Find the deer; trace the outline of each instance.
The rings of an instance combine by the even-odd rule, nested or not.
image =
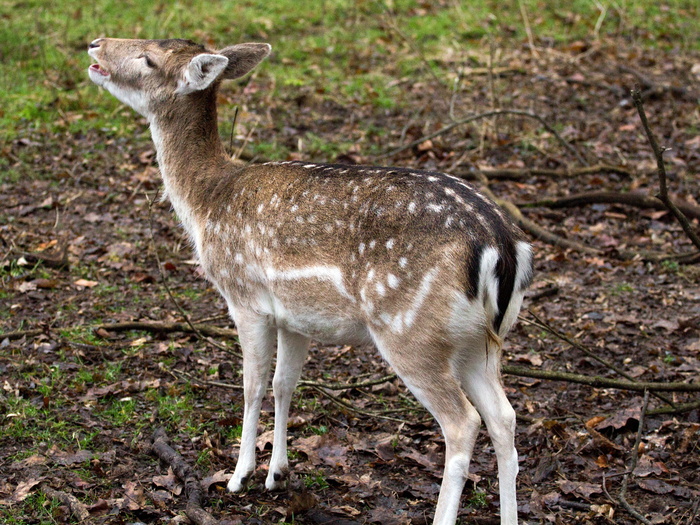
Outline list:
[[[227,487],[232,493],[243,491],[256,468],[256,433],[263,399],[267,392],[273,354],[277,358],[272,383],[274,402],[274,438],[265,489],[283,490],[289,470],[287,455],[287,425],[291,399],[313,340],[325,345],[374,346],[419,402],[434,416],[446,441],[444,471],[433,524],[455,524],[482,417],[485,422],[497,458],[501,525],[517,525],[516,479],[519,459],[514,443],[516,416],[501,383],[502,340],[516,321],[533,269],[533,250],[524,235],[493,201],[465,180],[443,173],[404,168],[316,163],[296,160],[246,164],[234,162],[223,147],[217,127],[217,93],[223,80],[244,77],[272,52],[269,43],[242,43],[214,51],[186,39],[146,40],[98,38],[88,45],[90,79],[148,120],[165,193],[181,222],[205,275],[225,300],[242,348],[244,407],[238,460]]]

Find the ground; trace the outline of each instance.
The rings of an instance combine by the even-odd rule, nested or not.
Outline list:
[[[154,201],[161,183],[145,121],[83,84],[77,92],[66,86],[56,106],[79,93],[81,108],[58,112],[51,128],[35,127],[29,119],[4,137],[0,154],[5,175],[0,180],[0,280],[0,522],[17,523],[77,523],[65,504],[41,490],[44,485],[77,497],[89,511],[88,523],[184,522],[185,495],[171,471],[149,452],[150,435],[161,425],[186,461],[199,470],[209,495],[204,507],[218,519],[246,523],[429,523],[439,491],[444,443],[436,424],[395,378],[369,386],[332,390],[328,387],[376,380],[392,373],[372,349],[313,347],[292,407],[289,434],[291,477],[288,490],[270,494],[261,488],[271,450],[272,396],[264,403],[258,444],[260,466],[246,494],[227,494],[224,481],[235,465],[242,412],[240,365],[235,337],[212,336],[215,344],[187,331],[124,331],[100,326],[131,321],[192,322],[231,328],[222,299],[204,279],[169,204]],[[247,160],[283,159],[392,165],[450,172],[470,179],[478,169],[515,169],[518,180],[490,179],[494,194],[519,205],[525,216],[548,231],[600,250],[592,254],[534,239],[536,273],[519,322],[504,347],[504,364],[621,379],[601,358],[638,382],[699,382],[700,271],[671,257],[694,251],[690,241],[667,210],[598,203],[559,210],[535,204],[544,199],[600,190],[657,194],[656,164],[628,91],[639,83],[652,130],[664,147],[672,199],[698,207],[700,54],[670,29],[667,44],[653,45],[632,32],[551,40],[518,32],[512,38],[472,40],[468,52],[426,55],[396,19],[387,16],[379,50],[358,48],[346,67],[359,75],[383,75],[336,93],[312,67],[318,49],[300,72],[283,49],[246,82],[226,85],[220,96],[222,137],[229,144],[234,103],[240,108],[230,150]],[[700,519],[700,409],[663,413],[669,404],[651,395],[641,430],[643,393],[506,374],[503,383],[518,415],[516,444],[521,458],[517,500],[523,523],[638,523],[617,499],[626,478],[626,501],[652,523],[691,524]],[[460,515],[461,523],[498,523],[498,488],[493,450],[483,430],[476,448]],[[524,110],[539,115],[552,129],[531,118],[506,114],[461,125],[402,151],[386,155],[461,118],[495,108]],[[698,393],[661,393],[676,406],[696,401]],[[584,175],[566,174],[584,164],[618,166]],[[420,5],[418,16],[439,18],[441,6]],[[402,71],[408,62],[391,61],[392,52],[411,57],[415,72]],[[636,471],[625,476],[639,435]],[[105,105],[120,127],[105,124]],[[576,342],[576,347],[556,337],[552,328]],[[284,66],[286,80],[271,72]],[[576,151],[563,147],[555,133]]]

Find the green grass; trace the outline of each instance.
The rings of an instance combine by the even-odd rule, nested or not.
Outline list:
[[[141,38],[185,37],[217,47],[244,41],[269,41],[275,52],[258,72],[277,99],[293,99],[302,87],[344,105],[363,104],[386,110],[403,108],[403,89],[391,81],[407,76],[411,81],[434,80],[433,74],[447,83],[455,65],[444,62],[449,53],[466,61],[468,49],[483,46],[486,36],[518,48],[527,38],[519,9],[495,0],[427,3],[416,0],[389,0],[377,2],[343,0],[296,1],[229,0],[220,2],[198,0],[145,4],[131,0],[62,1],[30,0],[24,2],[0,0],[0,144],[23,136],[41,137],[45,132],[79,134],[96,129],[111,136],[141,136],[143,122],[134,113],[88,81],[86,73],[90,60],[85,51],[88,43],[98,36]],[[695,0],[671,0],[663,2],[620,0],[612,4],[604,0],[605,14],[591,0],[572,0],[563,10],[557,2],[523,0],[534,38],[558,43],[614,34],[645,45],[700,50],[699,7]],[[26,174],[0,155],[1,181],[13,181]],[[269,144],[256,152],[281,157],[279,145]],[[232,108],[227,108],[221,120],[228,118]],[[226,88],[238,92],[237,85]]]

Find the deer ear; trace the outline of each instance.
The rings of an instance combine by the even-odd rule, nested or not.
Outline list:
[[[219,54],[211,54],[205,53],[194,56],[185,70],[184,77],[180,82],[177,91],[178,94],[185,95],[196,91],[200,91],[210,86],[222,73],[227,67],[229,60],[227,57]]]
[[[219,54],[228,58],[228,64],[222,76],[225,79],[233,79],[238,78],[248,73],[266,57],[271,53],[271,46],[266,43],[245,43],[227,47],[220,51]]]

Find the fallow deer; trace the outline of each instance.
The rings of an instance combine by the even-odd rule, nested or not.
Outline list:
[[[191,240],[205,274],[225,299],[239,333],[243,356],[244,417],[238,462],[227,489],[240,492],[254,472],[256,429],[275,347],[278,356],[272,384],[275,403],[274,445],[265,487],[280,489],[288,469],[286,442],[289,405],[312,339],[327,344],[373,344],[417,398],[437,418],[446,442],[444,474],[433,523],[454,524],[481,420],[485,420],[497,456],[502,524],[517,524],[516,479],[518,460],[514,443],[515,413],[504,392],[500,374],[501,341],[515,322],[532,272],[531,248],[520,231],[495,204],[467,182],[447,174],[409,169],[285,161],[243,166],[233,163],[222,146],[217,127],[216,93],[222,80],[243,77],[271,52],[268,44],[250,43],[230,46],[216,52],[187,40],[134,40],[101,38],[89,43],[90,79],[148,119],[166,194]]]

